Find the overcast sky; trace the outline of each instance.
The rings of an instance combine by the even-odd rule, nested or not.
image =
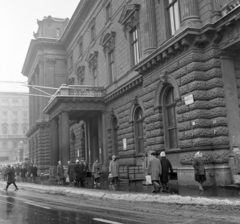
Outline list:
[[[37,19],[42,20],[44,16],[49,16],[61,18],[68,18],[70,19],[80,0],[0,0],[0,19],[1,23],[0,32],[1,48],[0,57],[0,81],[4,80],[11,81],[27,81],[26,77],[21,74],[21,72],[25,58],[31,39],[33,39],[33,32],[36,32],[38,27],[37,24]]]

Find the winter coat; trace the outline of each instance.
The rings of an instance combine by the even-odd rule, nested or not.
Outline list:
[[[37,167],[32,167],[32,173],[33,177],[37,177],[37,169],[38,171]]]
[[[21,177],[26,177],[26,175],[27,171],[25,167],[24,168],[20,168],[20,173]]]
[[[172,166],[170,162],[166,157],[162,157],[160,160],[162,168],[162,173],[160,177],[162,183],[167,183],[169,181],[168,178],[169,168],[172,174],[173,172]]]
[[[99,178],[100,177],[101,167],[100,163],[96,162],[95,161],[92,167],[92,171],[93,173],[95,178]]]
[[[204,175],[205,173],[204,164],[204,160],[203,162],[202,158],[198,157],[196,158],[194,158],[193,165],[195,172],[196,175]]]
[[[60,179],[63,179],[64,177],[64,169],[62,165],[58,165],[57,168],[57,173]]]
[[[76,178],[75,168],[75,164],[73,163],[69,163],[68,168],[68,173],[70,182],[74,181]]]
[[[32,172],[33,166],[29,165],[27,168],[28,177],[29,176],[31,176]]]
[[[118,162],[112,160],[109,165],[109,171],[112,175],[112,177],[118,177],[118,171],[119,165],[118,167]]]
[[[83,181],[84,175],[84,165],[79,163],[77,163],[75,167],[76,176],[76,180],[79,181]]]
[[[19,176],[20,174],[20,167],[18,165],[15,170],[16,175]]]
[[[159,180],[160,178],[160,176],[162,172],[161,164],[159,159],[155,157],[153,157],[149,159],[148,168],[148,174],[151,175],[151,179],[154,180]]]
[[[12,183],[15,182],[15,172],[14,168],[8,167],[10,168],[7,168],[5,172],[5,176],[7,176],[7,181],[8,183]]]

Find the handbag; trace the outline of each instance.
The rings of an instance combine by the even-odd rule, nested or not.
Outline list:
[[[66,177],[66,182],[70,182],[69,177]]]
[[[109,173],[108,177],[109,179],[112,178],[112,173]]]
[[[146,175],[146,185],[151,185],[152,184],[151,175]]]

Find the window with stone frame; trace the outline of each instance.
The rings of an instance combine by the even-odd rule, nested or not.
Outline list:
[[[69,63],[70,69],[73,67],[73,55],[71,55],[69,59],[69,62],[70,64]]]
[[[134,117],[134,121],[135,139],[135,143],[136,153],[143,153],[144,151],[144,141],[143,124],[143,112],[140,106],[137,106],[135,110]]]
[[[120,17],[119,22],[123,27],[123,30],[125,34],[125,36],[128,41],[128,45],[130,62],[129,66],[132,67],[139,63],[139,60],[141,56],[141,47],[140,42],[141,44],[140,37],[139,15],[140,5],[138,4],[127,4],[123,9]]]
[[[84,84],[85,70],[85,66],[79,66],[77,70],[77,77],[78,83],[79,85],[83,85]]]
[[[174,90],[173,86],[169,85],[165,88],[165,89],[163,93],[163,108],[164,126],[165,146],[166,150],[172,149],[176,149],[178,146],[177,124],[176,115],[176,104],[174,96]]]
[[[107,72],[109,79],[109,84],[110,84],[115,81],[115,45],[115,32],[107,32],[102,35],[100,42],[100,44],[103,48],[104,54],[106,58],[107,62]]]
[[[8,106],[8,99],[2,99],[2,106]]]
[[[18,100],[17,99],[13,99],[12,102],[13,107],[14,106],[18,106]]]
[[[91,42],[95,40],[96,34],[95,22],[91,27],[90,31],[91,37]]]
[[[113,154],[118,155],[118,122],[116,117],[114,116],[113,115],[112,122],[112,140]]]
[[[130,31],[130,33],[129,37],[130,37],[131,55],[131,60],[132,66],[133,66],[139,63],[139,57],[140,57],[139,53],[139,49],[138,30],[136,26]]]
[[[81,36],[78,40],[79,56],[79,57],[83,56],[83,37]]]
[[[6,111],[2,111],[2,121],[7,121],[8,119],[8,112]]]
[[[7,141],[3,141],[2,144],[3,149],[7,149],[8,147]]]
[[[3,135],[7,135],[8,133],[8,126],[5,122],[3,125],[2,123],[2,133]]]
[[[111,0],[106,6],[105,11],[106,9],[106,22],[107,22],[111,19],[112,15],[112,9]]]
[[[89,70],[91,74],[93,80],[93,84],[94,86],[98,86],[98,74],[97,70],[98,64],[98,52],[96,51],[94,52],[89,54],[88,58],[87,56],[88,60]]]
[[[28,119],[27,118],[28,112],[26,111],[22,111],[23,119],[24,121]]]
[[[13,111],[12,114],[12,119],[13,121],[17,121],[18,116],[18,112],[17,111]]]
[[[169,36],[173,36],[175,34],[176,30],[178,30],[180,26],[180,14],[179,1],[177,0],[165,0],[165,5],[167,13],[167,22],[169,30],[169,32],[168,30]]]
[[[18,144],[15,140],[13,143],[13,149],[18,149]]]
[[[22,125],[22,132],[24,136],[26,134],[28,129],[28,125],[25,123],[23,124]]]
[[[12,134],[17,135],[18,133],[18,124],[14,123],[16,124],[12,124]]]

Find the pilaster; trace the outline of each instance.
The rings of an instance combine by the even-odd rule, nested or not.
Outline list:
[[[61,146],[62,152],[62,161],[63,165],[67,165],[70,158],[70,154],[69,135],[69,116],[68,112],[62,112],[61,117],[61,128],[62,128],[61,132],[62,134],[61,138],[61,142],[62,148]]]
[[[39,69],[39,84],[40,86],[44,86],[44,76],[43,65],[44,63],[42,58],[39,58],[39,63],[38,61]],[[40,121],[44,121],[44,116],[43,112],[44,106],[44,97],[40,97],[39,100],[40,101],[39,104],[39,115],[40,115],[39,117]]]
[[[102,122],[102,145],[103,161],[103,167],[105,170],[106,172],[108,169],[108,152],[107,135],[107,112],[103,111],[102,114],[102,120],[101,118]]]

